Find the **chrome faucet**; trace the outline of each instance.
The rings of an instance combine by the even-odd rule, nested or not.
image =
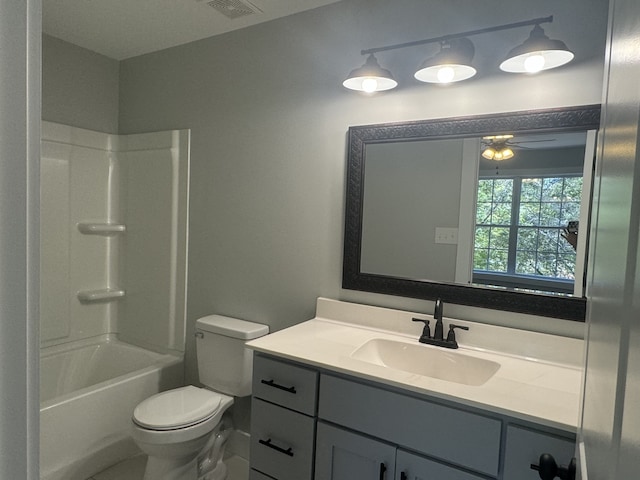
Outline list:
[[[435,308],[433,317],[436,323],[433,337],[430,336],[430,321],[416,318],[413,318],[412,321],[425,323],[425,324],[422,334],[419,339],[419,342],[453,349],[457,349],[458,346],[455,335],[455,329],[469,330],[469,327],[452,324],[450,324],[447,337],[445,340],[443,335],[444,327],[442,319],[443,313],[443,302],[438,298],[435,303]]]

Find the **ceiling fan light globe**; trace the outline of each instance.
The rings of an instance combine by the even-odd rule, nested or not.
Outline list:
[[[514,153],[512,149],[508,147],[507,147],[502,150],[502,159],[505,160],[509,159],[514,157]]]
[[[482,156],[487,159],[489,160],[493,160],[496,154],[496,150],[491,147],[487,147],[482,153]]]

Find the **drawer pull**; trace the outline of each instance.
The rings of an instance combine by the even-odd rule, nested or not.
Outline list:
[[[400,479],[401,480],[408,480],[408,477],[406,473],[405,472],[401,472]]]
[[[261,383],[271,387],[279,389],[290,393],[295,394],[297,393],[296,389],[294,386],[290,387],[286,387],[278,384],[273,380],[266,380],[262,379]]]
[[[294,454],[291,447],[285,450],[284,448],[278,446],[273,444],[271,438],[270,438],[266,440],[259,439],[259,443],[277,451],[284,454],[289,456],[293,458]]]
[[[380,471],[379,480],[384,480],[385,475],[387,468],[385,464],[384,463],[380,463]]]

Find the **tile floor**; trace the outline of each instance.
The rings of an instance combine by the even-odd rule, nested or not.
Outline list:
[[[146,463],[146,456],[140,455],[126,460],[111,467],[106,470],[95,475],[87,480],[142,480]],[[248,480],[248,475],[249,469],[248,462],[243,458],[236,456],[232,456],[226,460],[229,472],[227,480]]]

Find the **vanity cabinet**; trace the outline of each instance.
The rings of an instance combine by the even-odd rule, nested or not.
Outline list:
[[[339,428],[330,425],[319,421],[317,432],[316,455],[316,469],[315,478],[329,480],[380,479],[395,479],[395,466],[396,446]]]
[[[509,425],[507,429],[504,471],[504,479],[531,480],[540,480],[538,472],[530,468],[531,464],[538,464],[540,455],[544,453],[552,454],[558,465],[567,466],[575,454],[575,443],[572,439],[547,433],[545,433],[515,425]]]
[[[261,356],[255,356],[254,363],[252,387],[253,391],[250,452],[251,464],[250,480],[258,480],[273,478],[279,480],[312,480],[314,459],[318,372],[296,365]]]
[[[257,353],[254,358],[251,447],[251,480],[420,480],[428,478],[440,478],[444,480],[538,480],[538,473],[529,467],[537,462],[542,453],[551,453],[559,464],[566,465],[573,456],[575,436],[570,433],[532,424],[484,410],[425,396],[400,389],[285,361]]]
[[[339,480],[369,479],[374,480],[421,480],[426,478],[453,480],[484,480],[484,477],[480,477],[434,461],[399,448],[394,445],[336,427],[319,420],[317,432],[316,455],[316,479]]]
[[[446,406],[423,399],[322,373],[320,383],[318,418],[392,442],[419,452],[426,452],[435,458],[487,475],[496,477],[498,473],[502,422],[498,419]]]

